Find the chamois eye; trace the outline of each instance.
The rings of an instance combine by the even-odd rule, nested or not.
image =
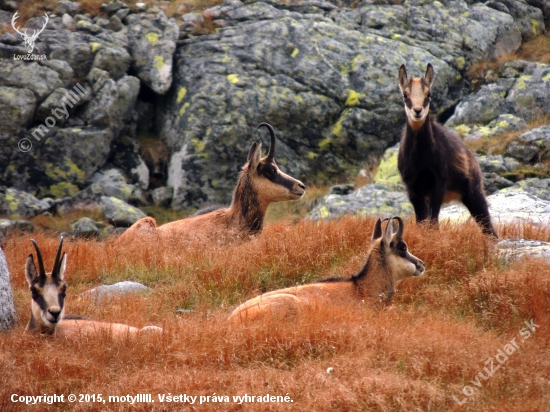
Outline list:
[[[431,99],[431,94],[429,91],[426,97],[428,100]]]
[[[403,98],[406,99],[407,99],[407,94],[405,93],[403,93]]]

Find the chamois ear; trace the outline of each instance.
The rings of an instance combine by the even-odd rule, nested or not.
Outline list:
[[[383,237],[382,241],[383,241],[386,247],[389,247],[391,243],[393,234],[393,224],[390,218],[386,226]]]
[[[260,141],[260,143],[254,142],[254,143],[250,149],[248,155],[247,160],[249,164],[249,169],[255,169],[259,163],[261,159],[261,155],[262,145]]]
[[[31,286],[33,281],[38,277],[38,275],[34,261],[33,255],[31,253],[26,260],[25,271],[26,279],[29,285],[30,286]]]
[[[402,64],[399,70],[398,78],[399,82],[399,86],[402,93],[403,93],[408,83],[407,73],[406,68],[404,64]]]
[[[64,253],[63,254],[61,261],[59,265],[59,269],[57,274],[57,278],[60,280],[64,280],[64,274],[66,269],[67,259],[67,255],[68,254]]]
[[[376,221],[373,231],[371,241],[374,241],[382,237],[382,222],[380,218]]]
[[[428,63],[425,75],[424,74],[424,78],[429,88],[431,88],[434,80],[434,73],[433,66],[430,64],[432,63]]]

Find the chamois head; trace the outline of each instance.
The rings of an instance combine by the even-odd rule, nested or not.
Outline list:
[[[377,250],[379,254],[379,259],[384,261],[384,264],[393,277],[393,281],[396,283],[408,277],[415,277],[420,276],[424,273],[425,269],[424,263],[408,251],[407,245],[403,239],[404,224],[402,219],[398,216],[381,220],[379,218],[375,225],[372,236],[372,251]],[[382,221],[389,220],[384,230],[382,230]],[[398,227],[394,227],[396,221],[400,224]]]
[[[415,130],[419,129],[423,124],[429,112],[429,106],[431,98],[430,92],[434,78],[433,66],[428,63],[425,75],[419,78],[414,78],[408,79],[406,69],[404,64],[400,67],[398,76],[400,89],[403,95],[407,120],[410,126]]]
[[[269,131],[271,139],[270,147],[266,157],[261,158],[261,143],[254,143],[249,151],[245,170],[249,172],[253,186],[264,204],[289,200],[295,200],[301,198],[305,192],[305,185],[300,181],[282,172],[278,167],[274,159],[276,142],[274,129],[269,123],[263,123],[258,126],[257,130],[264,125]]]
[[[39,270],[37,271],[32,253],[27,258],[25,269],[26,278],[32,294],[31,307],[31,316],[27,329],[29,331],[37,331],[43,333],[53,333],[57,325],[61,322],[64,312],[64,301],[67,284],[63,281],[67,258],[66,252],[61,256],[63,241],[62,236],[60,242],[52,271],[47,273],[45,271],[43,259],[39,248],[35,240],[31,239],[37,254],[38,266]]]

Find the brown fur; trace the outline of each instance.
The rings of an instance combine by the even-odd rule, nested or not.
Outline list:
[[[268,206],[274,202],[300,199],[306,191],[303,183],[280,171],[274,159],[275,141],[275,133],[270,125],[263,123],[269,130],[271,135],[271,145],[267,157],[261,158],[261,144],[254,143],[249,152],[247,162],[243,167],[233,195],[232,204],[227,208],[223,208],[188,218],[168,223],[157,227],[156,223],[153,218],[147,217],[138,221],[120,236],[116,243],[123,244],[129,242],[137,236],[149,235],[154,234],[163,238],[176,236],[195,237],[207,237],[220,234],[226,234],[237,237],[257,234],[261,232]]]
[[[486,234],[498,237],[493,227],[483,189],[482,174],[474,155],[454,132],[447,130],[436,121],[434,117],[429,115],[430,93],[434,78],[433,66],[429,63],[424,77],[408,79],[404,64],[400,68],[398,77],[400,89],[403,95],[407,122],[403,131],[398,157],[398,168],[408,191],[409,198],[414,208],[417,222],[428,220],[436,224],[442,204],[459,199],[467,208]]]
[[[39,266],[38,272],[32,254],[28,256],[25,268],[26,278],[32,293],[30,318],[25,331],[29,333],[33,333],[63,337],[76,336],[83,334],[101,332],[110,334],[116,338],[120,338],[132,335],[142,331],[161,331],[162,329],[155,327],[147,327],[140,329],[125,324],[100,322],[89,320],[73,318],[64,316],[65,309],[64,305],[65,291],[67,286],[64,280],[67,258],[65,252],[60,260],[63,242],[62,237],[52,272],[45,272],[42,257],[37,244],[32,240],[36,250]]]
[[[403,239],[403,221],[398,217],[393,217],[388,223],[382,233],[382,222],[379,218],[374,228],[366,263],[362,269],[355,275],[349,278],[332,278],[316,283],[298,286],[269,292],[252,299],[237,307],[230,316],[229,320],[238,321],[259,319],[267,315],[286,317],[295,313],[305,306],[319,306],[332,305],[341,306],[350,302],[365,302],[376,303],[381,301],[389,303],[394,293],[396,284],[405,278],[422,275],[425,269],[423,262],[408,252],[406,245]],[[400,225],[398,231],[394,233],[392,219],[397,220]]]

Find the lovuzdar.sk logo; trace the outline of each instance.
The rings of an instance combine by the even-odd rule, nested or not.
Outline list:
[[[17,10],[12,19],[12,26],[17,33],[21,36],[25,44],[25,47],[28,54],[26,55],[14,55],[14,60],[47,60],[46,55],[36,55],[32,54],[35,46],[35,43],[38,37],[44,30],[48,24],[49,18],[47,14],[44,15],[44,22],[42,28],[37,30],[35,29],[31,29],[24,28],[21,30],[16,24],[16,20],[19,18]],[[29,34],[30,29],[31,30],[33,31],[32,35]]]

